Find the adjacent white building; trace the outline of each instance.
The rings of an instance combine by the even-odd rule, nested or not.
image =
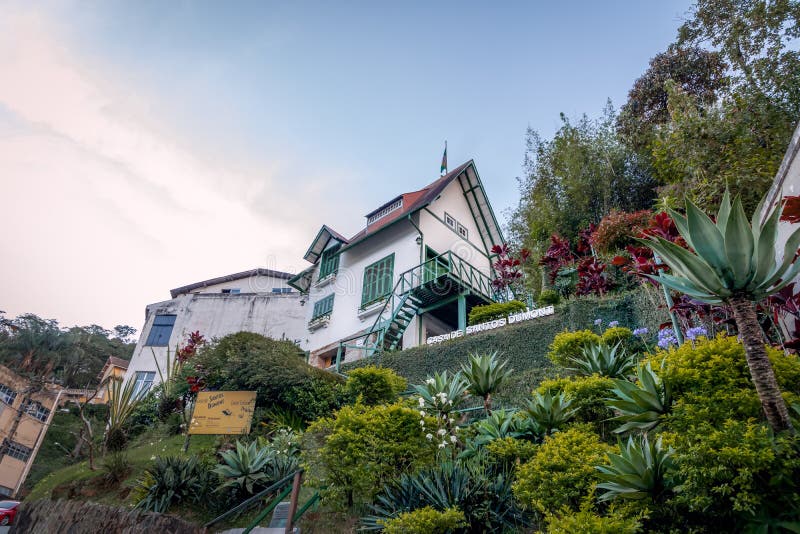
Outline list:
[[[474,163],[471,159],[422,189],[398,195],[366,214],[363,229],[348,239],[328,226],[321,228],[303,257],[312,264],[290,280],[289,284],[308,298],[305,313],[306,338],[312,364],[325,367],[371,355],[378,351],[414,347],[429,337],[465,328],[467,313],[472,306],[489,303],[496,298],[492,285],[492,246],[505,242],[500,227],[493,212]]]
[[[191,284],[171,290],[172,299],[148,305],[145,312],[145,322],[125,376],[125,380],[135,380],[139,391],[145,391],[160,380],[155,361],[164,371],[168,349],[174,355],[177,346],[185,345],[188,334],[198,331],[208,340],[243,331],[253,332],[275,339],[288,339],[302,346],[307,331],[305,313],[300,293],[292,289],[287,283],[293,274],[259,268]]]

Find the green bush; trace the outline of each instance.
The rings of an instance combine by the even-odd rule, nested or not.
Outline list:
[[[509,437],[505,437],[489,441],[484,447],[491,461],[509,467],[514,467],[529,460],[536,452],[537,445],[530,441]]]
[[[599,478],[595,466],[605,463],[608,452],[617,452],[616,448],[602,442],[589,425],[576,425],[566,430],[547,437],[530,461],[520,466],[517,471],[517,479],[513,487],[515,495],[521,504],[542,514],[568,506],[577,511],[581,502],[594,488]]]
[[[406,390],[407,381],[390,369],[370,366],[350,370],[346,384],[345,391],[349,398],[354,401],[359,400],[366,405],[387,404],[396,401],[399,394]]]
[[[342,407],[332,418],[323,418],[311,424],[304,435],[303,461],[312,484],[327,486],[325,497],[336,500],[343,499],[350,508],[356,503],[371,502],[374,495],[382,486],[401,474],[432,462],[434,449],[421,432],[419,412],[398,404],[369,407],[360,405]]]
[[[627,349],[629,344],[633,337],[632,330],[625,327],[618,326],[614,327],[611,327],[605,330],[600,339],[605,343],[612,346],[620,343]]]
[[[174,503],[200,503],[204,501],[217,478],[204,469],[198,462],[197,457],[193,456],[186,458],[176,456],[156,457],[153,465],[144,471],[143,475],[131,492],[131,496],[136,502],[136,508],[159,513],[166,513]]]
[[[251,332],[240,332],[222,338],[205,346],[183,367],[181,384],[185,384],[185,376],[202,376],[209,389],[257,392],[256,407],[270,407],[274,405],[292,409],[309,417],[317,416],[334,407],[327,405],[319,409],[309,410],[306,404],[320,389],[334,389],[343,382],[341,378],[331,373],[312,367],[305,362],[297,346],[288,341],[277,341]],[[336,396],[333,392],[327,396]]]
[[[509,367],[514,369],[514,374],[494,398],[501,406],[509,403],[519,405],[529,396],[531,389],[544,379],[553,377],[558,371],[547,356],[549,343],[560,331],[586,328],[598,317],[605,321],[618,320],[621,324],[646,327],[655,332],[660,324],[670,319],[665,310],[658,307],[660,296],[657,290],[643,285],[635,291],[603,297],[586,296],[566,301],[557,307],[554,315],[508,325],[502,328],[473,334],[433,345],[423,345],[401,351],[383,353],[378,356],[344,364],[344,372],[368,365],[376,365],[392,368],[411,383],[421,383],[435,372],[459,370],[466,354],[489,352],[497,349],[509,363]]]
[[[537,302],[538,306],[543,307],[551,305],[558,305],[561,301],[561,297],[558,292],[551,289],[547,289],[542,291],[539,295]]]
[[[601,515],[594,510],[592,500],[587,498],[577,512],[568,507],[562,508],[559,513],[546,514],[547,534],[634,534],[641,531],[641,526],[637,517],[627,514],[622,510],[612,508],[607,511],[605,515]]]
[[[572,359],[582,357],[584,349],[597,345],[601,342],[600,336],[589,330],[567,331],[565,330],[555,336],[550,346],[550,351],[547,357],[554,363],[562,367],[568,367],[573,365]]]
[[[454,507],[439,511],[429,506],[409,512],[402,513],[398,517],[381,522],[384,526],[383,533],[388,534],[447,534],[466,525],[464,513]]]
[[[614,385],[613,379],[596,375],[590,376],[579,376],[565,377],[543,381],[537,389],[537,393],[543,393],[549,390],[555,393],[565,392],[572,400],[572,407],[577,409],[574,421],[592,424],[601,436],[607,437],[609,432],[609,419],[615,415],[606,404],[606,400],[609,396]]]
[[[502,318],[506,318],[510,315],[527,310],[527,306],[522,302],[517,300],[513,300],[508,302],[501,302],[484,305],[473,306],[468,316],[468,324],[473,325],[482,323],[496,319]]]

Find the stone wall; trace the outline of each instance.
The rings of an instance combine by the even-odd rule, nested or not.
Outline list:
[[[24,502],[20,505],[14,525],[11,530],[12,533],[62,532],[72,534],[93,534],[101,532],[105,534],[131,534],[145,532],[164,534],[189,534],[204,533],[205,529],[188,523],[180,519],[167,515],[134,511],[124,508],[108,506],[84,501],[52,500],[43,499],[31,502]]]

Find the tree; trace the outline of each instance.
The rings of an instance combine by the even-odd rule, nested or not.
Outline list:
[[[777,228],[782,209],[780,205],[770,207],[767,217],[760,224],[761,209],[756,209],[751,224],[747,220],[740,198],[736,198],[732,206],[727,191],[724,196],[715,222],[690,201],[686,201],[686,217],[671,210],[671,215],[681,235],[694,253],[661,238],[652,237],[644,242],[657,253],[672,270],[672,274],[653,277],[669,288],[684,293],[694,299],[713,304],[726,303],[731,307],[745,350],[748,366],[768,422],[776,432],[792,428],[787,407],[780,390],[764,344],[763,334],[756,315],[756,303],[788,285],[800,271],[800,261],[795,261],[800,243],[800,230],[796,230],[785,240],[782,260],[777,261],[775,255],[778,237]]]
[[[775,103],[796,118],[800,112],[800,54],[793,42],[800,36],[800,3],[796,0],[697,0],[690,17],[678,30],[678,45],[701,45],[708,44],[717,49],[732,68],[732,76],[734,83]]]
[[[648,70],[635,81],[628,95],[628,100],[622,107],[616,123],[618,133],[631,146],[638,151],[647,151],[652,140],[656,126],[669,122],[668,95],[665,85],[670,80],[688,94],[693,96],[700,109],[711,107],[716,103],[720,92],[727,86],[726,70],[727,66],[720,53],[708,51],[695,46],[683,47],[671,45],[667,50],[654,56],[650,61]]]
[[[115,338],[120,340],[125,343],[136,342],[133,338],[137,332],[137,329],[127,325],[118,325],[113,328]]]

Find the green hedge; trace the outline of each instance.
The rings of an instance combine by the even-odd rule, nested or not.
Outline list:
[[[470,312],[468,318],[468,325],[474,325],[502,318],[506,318],[510,315],[527,310],[527,306],[523,302],[516,300],[511,300],[513,301],[496,303],[485,305],[474,306]]]
[[[483,352],[499,350],[514,371],[512,378],[495,399],[502,404],[517,403],[519,399],[526,397],[543,379],[555,376],[558,371],[547,357],[548,348],[556,334],[566,329],[571,330],[593,328],[594,319],[601,318],[604,325],[614,320],[632,329],[643,326],[655,332],[660,324],[668,320],[666,310],[660,307],[659,295],[653,288],[642,288],[627,293],[602,297],[583,297],[566,300],[556,307],[555,315],[535,319],[489,331],[473,334],[434,345],[424,345],[342,365],[343,372],[366,365],[380,365],[393,369],[412,385],[422,383],[426,377],[437,371],[457,371],[470,352]]]

